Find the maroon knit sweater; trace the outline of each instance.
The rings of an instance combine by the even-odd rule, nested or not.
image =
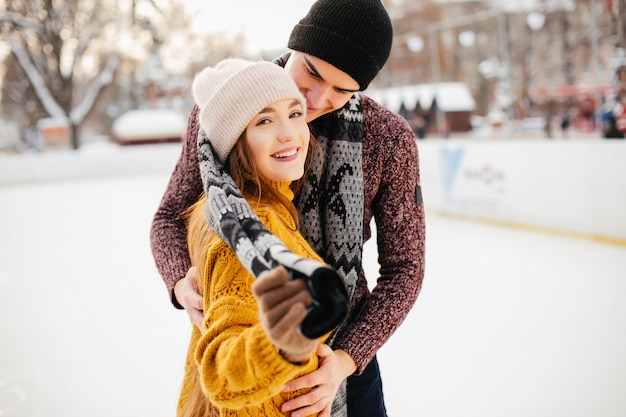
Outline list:
[[[363,173],[365,193],[364,242],[371,237],[370,222],[374,216],[377,232],[380,272],[376,285],[370,293],[364,273],[361,272],[345,331],[338,335],[332,347],[345,350],[355,361],[358,367],[357,373],[361,373],[380,348],[389,338],[407,316],[420,291],[424,274],[425,244],[425,215],[420,193],[415,191],[420,186],[418,153],[414,134],[403,118],[363,95],[362,105],[363,113]],[[174,284],[185,275],[191,264],[187,250],[185,225],[180,216],[184,209],[195,203],[203,190],[197,155],[197,141],[199,125],[197,121],[198,108],[194,107],[190,115],[181,153],[151,227],[151,247],[157,268],[162,276],[173,303],[178,308],[182,308],[175,298],[173,291]]]

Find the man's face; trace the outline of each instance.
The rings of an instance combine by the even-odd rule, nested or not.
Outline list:
[[[352,77],[323,60],[308,54],[293,50],[288,60],[285,67],[298,86],[307,101],[307,122],[310,122],[323,115],[343,107],[355,92],[359,90],[359,85]]]

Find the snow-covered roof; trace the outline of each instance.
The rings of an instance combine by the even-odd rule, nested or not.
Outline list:
[[[417,103],[425,110],[429,110],[435,97],[441,110],[445,112],[466,111],[473,111],[476,106],[475,101],[468,88],[464,83],[456,82],[446,82],[442,83],[423,84],[367,90],[363,93],[389,108],[393,111],[398,112],[403,102],[407,109],[412,110]]]
[[[173,110],[165,109],[137,109],[126,112],[113,123],[112,130],[116,138],[120,140],[154,140],[178,137],[179,139],[184,134],[186,127],[186,118],[181,114]]]

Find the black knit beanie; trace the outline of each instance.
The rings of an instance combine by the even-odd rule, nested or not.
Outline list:
[[[383,67],[389,56],[392,44],[393,32],[391,21],[388,14],[380,0],[319,0],[314,3],[306,16],[292,30],[288,44],[290,49],[312,55],[325,61],[346,73],[358,82],[361,90],[365,90],[372,80]]]

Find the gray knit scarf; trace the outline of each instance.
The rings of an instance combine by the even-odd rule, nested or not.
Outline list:
[[[323,151],[322,156],[314,160],[306,181],[295,201],[299,214],[301,232],[315,251],[344,278],[351,304],[361,266],[363,234],[364,187],[363,182],[361,141],[362,137],[362,113],[360,96],[356,93],[343,108],[322,117],[311,123],[311,129]],[[204,133],[201,129],[197,140],[201,175],[207,197],[205,216],[211,228],[228,243],[244,266],[255,276],[272,267],[272,260],[295,256],[289,252],[281,241],[267,231],[219,161]],[[333,403],[332,415],[338,417],[347,416],[346,399],[346,384],[344,380]],[[304,268],[315,268],[307,262],[317,262],[300,258],[295,261],[305,264]],[[284,67],[288,54],[277,59],[276,63]],[[329,341],[331,347],[337,333]],[[343,329],[345,322],[338,331]]]
[[[363,243],[364,189],[361,146],[362,128],[362,116],[360,96],[356,93],[351,100],[341,109],[314,121],[311,128],[324,152],[325,158],[315,160],[304,185],[296,200],[296,204],[299,214],[300,230],[314,250],[330,265],[334,266],[343,276],[351,302],[353,298],[361,266]],[[347,417],[347,387],[344,379],[335,397],[331,412],[332,417]],[[343,330],[345,322],[328,343],[332,346],[337,334]]]
[[[363,243],[364,185],[362,166],[362,151],[363,117],[360,94],[355,94],[343,108],[323,116],[310,123],[311,131],[318,141],[323,152],[322,157],[314,159],[306,181],[295,201],[299,216],[300,231],[312,247],[327,263],[335,268],[343,275],[351,302],[355,291],[357,280],[360,272]],[[274,61],[284,67],[291,53],[287,53]]]

